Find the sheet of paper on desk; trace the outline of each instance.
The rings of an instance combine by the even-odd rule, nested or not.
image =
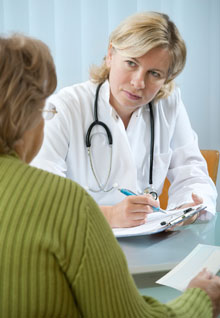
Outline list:
[[[211,273],[216,274],[220,269],[220,247],[217,246],[198,244],[189,255],[185,258],[175,267],[167,274],[158,280],[156,283],[174,288],[181,291],[184,291],[188,285],[191,279],[195,277],[203,268],[207,268]]]
[[[170,211],[167,211],[167,214],[166,214],[159,212],[154,212],[149,214],[147,218],[147,222],[144,224],[139,226],[127,228],[115,228],[114,227],[113,232],[116,237],[122,237],[135,236],[152,234],[157,233],[163,231],[170,226],[167,224],[182,215],[183,215],[183,211],[187,210],[186,209],[186,208],[183,209],[178,209]],[[201,209],[206,208],[201,204],[197,206],[192,207],[194,208],[193,209],[200,211]],[[166,223],[166,225],[161,225],[161,221]]]

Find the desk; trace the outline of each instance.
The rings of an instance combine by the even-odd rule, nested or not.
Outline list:
[[[218,212],[214,218],[210,222],[202,224],[194,224],[180,228],[172,232],[163,232],[158,234],[135,237],[118,238],[118,241],[127,259],[129,269],[134,278],[136,284],[142,294],[146,294],[155,297],[161,301],[165,302],[181,294],[180,292],[168,287],[160,286],[154,282],[161,277],[175,266],[195,248],[199,243],[203,244],[218,245],[220,246],[220,213]]]

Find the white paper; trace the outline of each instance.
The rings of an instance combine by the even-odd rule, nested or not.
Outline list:
[[[151,234],[160,232],[170,227],[168,224],[170,222],[175,221],[175,225],[183,220],[178,220],[177,218],[183,215],[183,211],[187,209],[185,208],[183,209],[178,209],[170,211],[167,211],[167,214],[159,212],[155,212],[151,213],[147,216],[147,220],[145,224],[139,226],[127,228],[115,228],[114,227],[113,232],[116,237],[121,237],[134,236]],[[203,205],[198,205],[196,206],[190,208],[192,208],[198,212],[206,207]],[[161,222],[166,222],[166,225],[161,225]]]
[[[220,247],[218,246],[206,245],[198,244],[194,250],[175,267],[171,271],[156,282],[156,283],[174,288],[183,291],[185,290],[192,278],[193,278],[200,272],[205,268],[213,274],[216,274],[220,269]]]

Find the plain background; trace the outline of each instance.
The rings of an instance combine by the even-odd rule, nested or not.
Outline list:
[[[71,84],[87,80],[89,67],[93,64],[100,64],[106,53],[109,34],[125,17],[139,11],[158,11],[168,14],[177,26],[186,43],[188,52],[186,67],[176,81],[181,88],[183,100],[189,115],[191,123],[199,138],[200,149],[220,149],[220,23],[220,0],[0,0],[0,34],[7,34],[14,32],[19,32],[36,37],[46,42],[50,48],[56,64],[58,77],[58,89]],[[220,172],[217,183],[218,192],[220,193]],[[217,211],[220,211],[220,197],[218,197]]]

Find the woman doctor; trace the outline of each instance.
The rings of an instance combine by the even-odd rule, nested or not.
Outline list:
[[[208,207],[198,217],[205,220],[215,213],[216,189],[208,175],[206,163],[199,150],[197,136],[192,128],[181,98],[180,90],[175,85],[173,80],[183,69],[186,57],[186,47],[175,25],[167,15],[153,12],[137,13],[123,21],[110,35],[108,51],[102,65],[91,69],[91,80],[62,89],[48,100],[48,106],[57,108],[58,114],[54,120],[46,124],[44,144],[39,154],[32,164],[73,180],[84,186],[97,202],[112,227],[128,227],[143,224],[147,219],[147,214],[152,212],[153,206],[157,207],[159,203],[152,195],[144,193],[153,191],[160,195],[166,176],[170,181],[168,209],[195,205],[203,202]],[[118,190],[123,188],[128,189],[138,195],[126,196]],[[195,222],[194,216],[187,222]]]

